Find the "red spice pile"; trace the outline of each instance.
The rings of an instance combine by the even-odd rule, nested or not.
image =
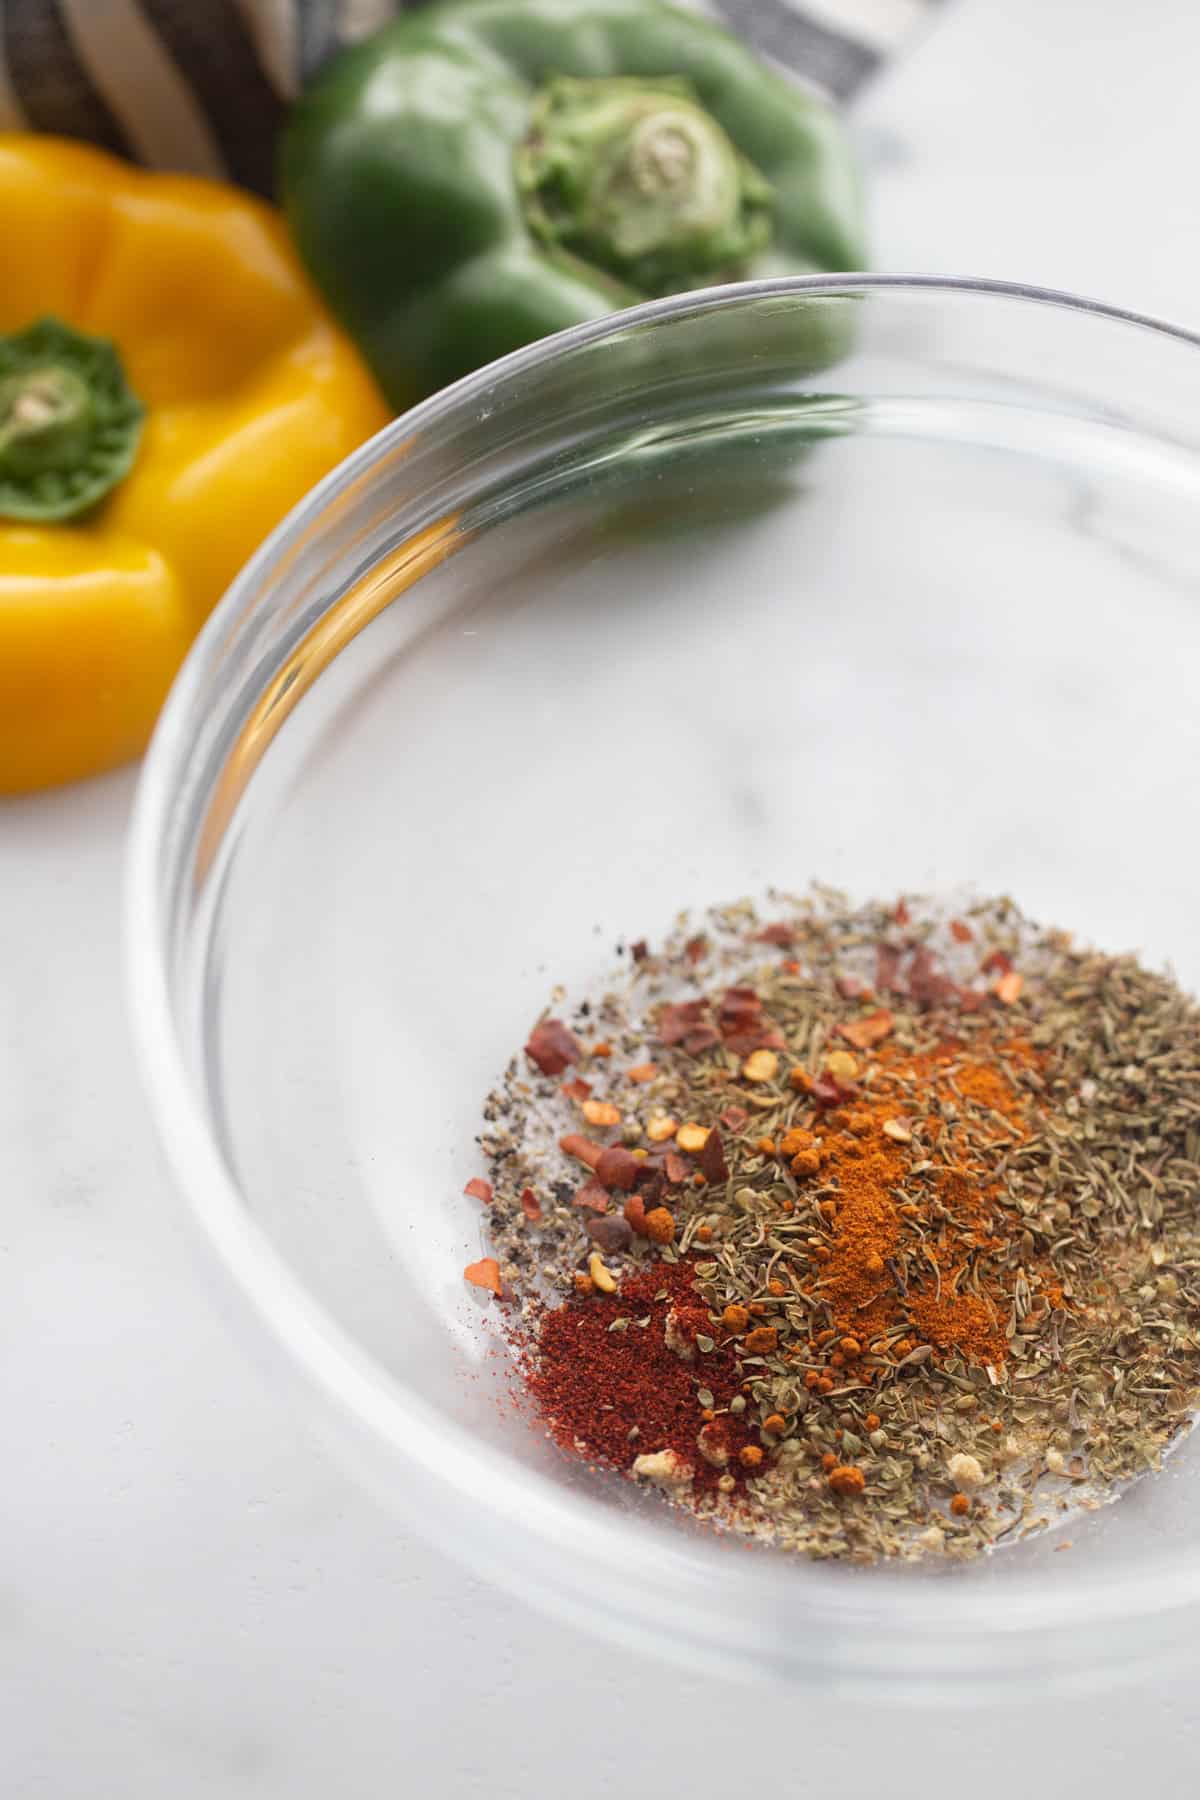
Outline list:
[[[539,1405],[553,1439],[564,1448],[602,1465],[627,1469],[636,1455],[670,1449],[695,1468],[693,1495],[713,1491],[722,1474],[745,1475],[737,1456],[742,1447],[759,1441],[757,1416],[750,1409],[738,1415],[724,1411],[742,1388],[733,1344],[685,1359],[666,1344],[667,1314],[673,1314],[673,1334],[687,1339],[712,1331],[706,1308],[696,1302],[689,1263],[658,1263],[630,1274],[615,1295],[594,1294],[546,1312],[535,1345],[522,1354],[523,1373],[530,1392]],[[697,1452],[697,1436],[705,1425],[728,1453],[728,1465],[716,1466]],[[720,1417],[709,1422],[697,1399],[697,1389],[708,1388]],[[624,1316],[631,1322],[623,1331],[610,1331],[613,1321]]]

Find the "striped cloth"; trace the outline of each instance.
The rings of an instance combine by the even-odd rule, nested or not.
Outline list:
[[[34,129],[84,138],[149,165],[227,177],[265,194],[272,190],[275,142],[282,115],[301,82],[338,47],[365,36],[400,9],[397,0],[0,0],[0,129]],[[939,0],[694,0],[703,10],[727,22],[763,53],[846,100],[933,11]]]

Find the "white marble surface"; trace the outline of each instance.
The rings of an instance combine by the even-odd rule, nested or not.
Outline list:
[[[765,1745],[801,1746],[787,1791],[915,1798],[940,1788],[986,1800],[1043,1782],[1062,1800],[1113,1800],[1135,1784],[1176,1796],[1194,1787],[1200,1645],[1160,1682],[1103,1697],[929,1716],[731,1689],[679,1675],[541,1621],[508,1596],[484,1588],[398,1530],[297,1432],[211,1307],[151,1140],[122,1021],[118,883],[132,780],[125,775],[0,814],[0,911],[5,979],[0,1017],[0,1418],[0,1791],[7,1800],[200,1800],[209,1796],[365,1800],[397,1792],[515,1797],[649,1793],[669,1783],[697,1796],[752,1790],[765,1772]],[[859,127],[872,168],[879,260],[883,267],[993,274],[1059,285],[1198,323],[1200,262],[1195,223],[1195,70],[1200,64],[1200,14],[1192,0],[964,0],[860,106]]]

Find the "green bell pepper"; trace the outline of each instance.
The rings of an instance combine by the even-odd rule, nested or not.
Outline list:
[[[318,285],[363,352],[397,410],[494,358],[548,334],[655,296],[750,277],[863,266],[857,175],[839,121],[828,104],[769,68],[719,26],[652,0],[442,0],[403,16],[323,69],[298,102],[281,149],[281,187],[296,241]]]

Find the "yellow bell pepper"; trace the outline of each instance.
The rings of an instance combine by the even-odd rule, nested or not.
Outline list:
[[[36,504],[37,495],[62,490],[61,474],[31,480],[35,503],[23,510],[20,484],[55,454],[70,458],[73,439],[54,414],[69,412],[78,382],[54,368],[13,375],[0,357],[0,792],[12,793],[68,781],[112,766],[141,752],[171,679],[197,629],[246,558],[307,489],[389,418],[388,410],[351,345],[332,324],[302,273],[278,214],[252,197],[216,182],[137,171],[103,152],[51,138],[0,133],[0,352],[38,338],[28,328],[60,321],[91,339],[110,340],[134,397],[125,410],[134,456],[124,475],[113,429],[100,443],[119,468],[110,492],[73,518]],[[105,345],[89,342],[85,352],[109,355]]]

